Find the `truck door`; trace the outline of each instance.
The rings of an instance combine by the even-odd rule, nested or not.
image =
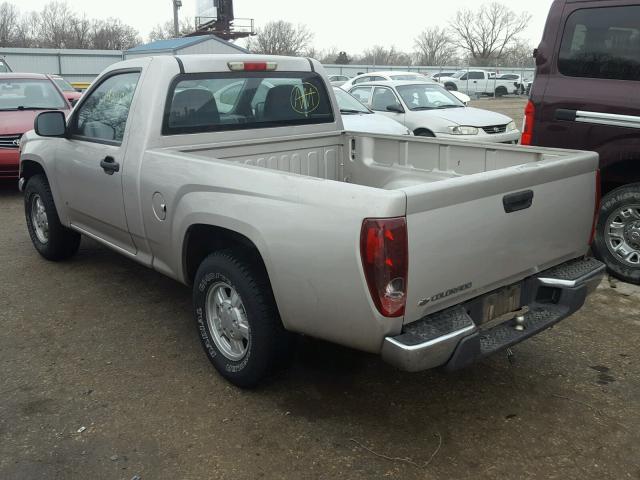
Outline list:
[[[484,72],[478,71],[471,71],[468,73],[469,93],[467,93],[471,96],[476,95],[480,95],[486,93],[487,89],[487,83],[488,81]]]
[[[128,134],[130,127],[127,122],[140,74],[140,70],[120,70],[106,76],[83,99],[70,118],[68,138],[61,143],[56,155],[57,178],[64,193],[71,224],[85,232],[131,253],[136,253],[136,248],[127,227],[124,207],[122,173]]]

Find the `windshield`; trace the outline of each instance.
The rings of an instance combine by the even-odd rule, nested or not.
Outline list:
[[[76,91],[74,87],[68,82],[65,79],[61,78],[55,78],[53,79],[57,86],[64,92],[74,92]]]
[[[347,113],[345,114],[354,113],[358,113],[371,114],[372,112],[353,96],[347,92],[339,88],[334,88],[334,90],[339,108],[342,114]]]
[[[423,84],[398,86],[397,90],[405,103],[410,110],[428,110],[433,109],[456,108],[464,107],[464,104],[446,90],[439,85]]]
[[[461,70],[456,72],[452,75],[450,76],[453,78],[459,78],[466,74],[467,72],[465,70]]]
[[[49,80],[27,79],[2,79],[0,82],[0,110],[33,110],[66,109],[67,105],[63,97]]]

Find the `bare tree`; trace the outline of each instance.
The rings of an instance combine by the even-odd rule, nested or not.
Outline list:
[[[126,50],[135,46],[141,42],[137,31],[132,27],[123,23],[118,19],[114,18],[110,18],[106,20],[95,20],[92,26],[91,37],[91,46],[96,49],[117,50]]]
[[[501,64],[514,67],[529,68],[535,68],[535,61],[533,57],[533,51],[534,47],[527,41],[521,39],[517,39],[504,51]]]
[[[68,27],[68,37],[66,43],[67,48],[74,48],[79,49],[86,48],[86,46],[90,44],[91,36],[92,22],[84,15],[81,17],[73,17],[70,21]]]
[[[75,19],[75,15],[65,2],[60,2],[54,1],[46,4],[40,16],[40,23],[39,36],[41,45],[45,47],[58,48],[66,48],[69,42],[69,33],[68,28],[71,23]]]
[[[389,48],[377,45],[364,51],[362,55],[355,60],[356,63],[378,65],[401,66],[407,66],[412,64],[412,60],[409,54],[399,51],[393,46]]]
[[[255,53],[277,55],[289,55],[296,56],[304,54],[309,50],[311,42],[313,38],[313,33],[304,25],[295,26],[294,24],[281,20],[268,22],[265,26],[257,31],[257,35],[249,40],[247,46],[249,50]]]
[[[174,38],[174,25],[171,19],[163,24],[157,24],[152,30],[149,35],[149,42]],[[180,27],[179,25],[180,36],[184,36],[193,33],[195,28],[195,23],[193,19],[185,17],[185,18],[180,19]]]
[[[18,27],[19,17],[18,9],[13,5],[7,2],[0,3],[0,46],[10,46],[14,42]]]
[[[526,28],[531,18],[531,14],[525,12],[518,14],[505,5],[497,2],[482,5],[477,11],[466,9],[458,11],[450,24],[451,31],[458,47],[468,52],[474,63],[481,65],[490,63],[494,60],[501,58],[506,50]]]
[[[20,20],[17,27],[13,44],[14,46],[27,48],[40,47],[39,31],[40,29],[40,15],[36,12],[31,12],[24,15]]]
[[[419,65],[428,65],[439,66],[454,64],[457,52],[457,48],[447,30],[438,26],[431,27],[422,32],[415,40],[415,56],[416,60]]]

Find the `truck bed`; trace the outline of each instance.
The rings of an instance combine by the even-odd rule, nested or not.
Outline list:
[[[247,143],[183,148],[181,153],[217,161],[232,161],[251,168],[261,167],[292,175],[301,175],[373,188],[383,191],[401,191],[405,194],[410,256],[409,286],[405,322],[415,321],[430,313],[519,280],[564,261],[584,255],[591,227],[591,217],[581,213],[586,209],[593,212],[597,155],[587,152],[535,148],[377,135],[363,135],[346,132],[339,135],[316,135]],[[507,213],[503,199],[519,192],[528,192],[532,198],[531,206]],[[440,295],[452,289],[458,289],[455,294]]]
[[[397,189],[536,162],[561,159],[576,153],[549,149],[527,149],[506,145],[445,141],[440,140],[379,135],[366,135],[346,132],[342,134],[326,134],[302,135],[285,138],[279,137],[277,141],[263,140],[222,143],[177,148],[178,152],[207,159],[229,161],[248,166],[265,168],[288,173],[382,189]]]

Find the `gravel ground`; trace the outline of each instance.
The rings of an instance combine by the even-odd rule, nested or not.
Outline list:
[[[374,357],[309,339],[301,340],[293,365],[259,390],[241,392],[218,377],[201,350],[190,313],[190,290],[89,241],[83,241],[80,253],[70,261],[56,264],[42,260],[31,246],[24,223],[21,195],[11,186],[0,186],[0,369],[0,479],[154,479],[385,479],[640,479],[640,288],[605,281],[580,312],[552,329],[514,348],[513,363],[501,353],[456,374],[433,371],[411,374],[399,372]],[[475,102],[515,110],[511,99]]]

